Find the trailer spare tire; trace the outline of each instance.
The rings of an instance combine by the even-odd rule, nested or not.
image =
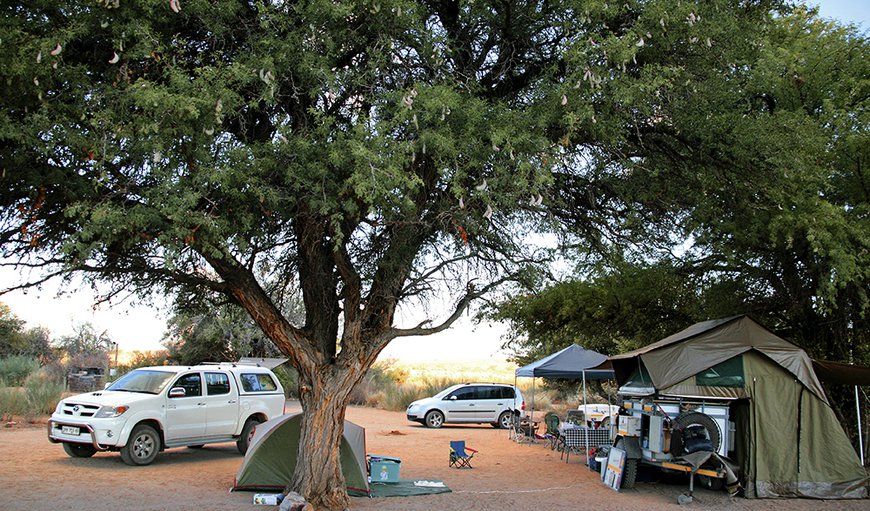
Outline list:
[[[715,452],[719,450],[721,443],[721,433],[718,425],[714,419],[708,415],[697,412],[687,412],[676,417],[672,423],[672,431],[670,445],[670,454],[677,457],[700,450],[711,450]]]

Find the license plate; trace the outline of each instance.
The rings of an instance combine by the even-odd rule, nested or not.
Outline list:
[[[63,426],[62,425],[61,430],[63,434],[72,435],[79,435],[80,433],[80,428],[76,427],[68,426]]]

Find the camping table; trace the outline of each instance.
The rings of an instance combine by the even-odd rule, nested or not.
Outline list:
[[[565,421],[561,421],[559,427],[559,433],[563,440],[561,444],[563,449],[568,448],[574,448],[581,449],[585,452],[600,445],[610,444],[612,439],[612,431],[609,427],[593,428]],[[569,443],[571,447],[566,447]],[[588,446],[586,444],[588,437]]]

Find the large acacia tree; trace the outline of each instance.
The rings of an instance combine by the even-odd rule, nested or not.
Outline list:
[[[558,223],[545,213],[551,207],[571,210],[570,223],[599,245],[605,232],[629,237],[664,218],[668,204],[643,184],[667,166],[694,127],[678,114],[685,107],[719,109],[726,103],[690,101],[739,76],[753,60],[777,2],[687,1],[672,0],[493,2],[378,0],[368,1],[92,0],[4,2],[0,24],[0,163],[3,248],[6,264],[35,270],[23,286],[76,272],[107,284],[105,300],[123,292],[181,292],[228,300],[242,307],[298,370],[304,418],[293,488],[304,494],[315,509],[342,509],[348,505],[338,458],[342,419],[350,392],[392,338],[438,332],[448,327],[472,302],[508,279],[519,278],[545,255],[524,244],[527,232],[547,230]],[[430,323],[396,325],[396,309],[433,291],[451,291],[453,307],[433,315]],[[291,323],[282,313],[280,292],[289,285],[300,288],[305,311],[302,324]],[[700,159],[694,163],[700,175],[715,169]]]

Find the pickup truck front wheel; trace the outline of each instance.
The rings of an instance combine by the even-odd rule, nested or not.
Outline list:
[[[156,430],[150,426],[143,424],[135,426],[126,445],[120,449],[120,454],[123,462],[129,465],[138,466],[147,465],[153,462],[157,455],[160,449],[160,438]]]
[[[247,451],[254,434],[254,431],[257,425],[258,425],[262,422],[254,417],[247,419],[243,428],[239,439],[237,442],[237,448],[240,453],[244,455]]]

